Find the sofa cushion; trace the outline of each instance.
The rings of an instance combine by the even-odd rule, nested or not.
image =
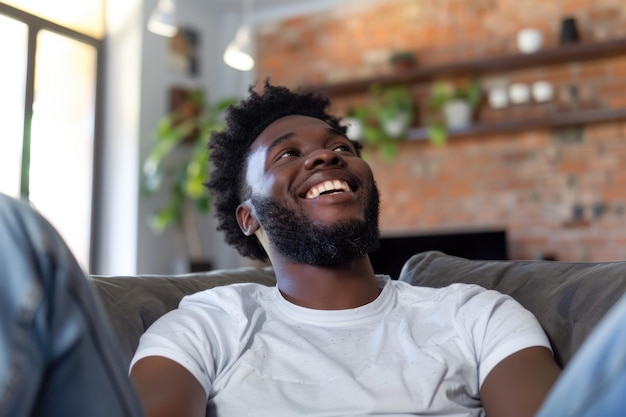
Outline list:
[[[178,307],[180,300],[186,295],[221,285],[245,282],[254,282],[266,285],[275,285],[274,271],[270,268],[260,268],[245,267],[233,269],[169,276],[156,275],[124,276],[89,276],[90,280],[100,297],[108,314],[113,330],[119,341],[120,349],[128,366],[138,345],[139,338],[150,325],[158,318],[164,314]]]
[[[510,295],[537,317],[551,341],[557,361],[562,367],[568,362],[599,320],[607,311],[626,291],[626,262],[582,263],[543,261],[491,261],[469,260],[444,254],[440,252],[432,251],[418,254],[410,258],[403,267],[399,279],[414,285],[433,287],[441,287],[456,283],[472,283]]]

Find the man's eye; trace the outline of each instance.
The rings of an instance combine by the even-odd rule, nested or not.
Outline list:
[[[287,150],[285,151],[279,155],[279,159],[284,158],[292,157],[293,156],[297,156],[297,152],[294,150]]]
[[[349,146],[342,144],[333,148],[333,151],[338,152],[352,152],[352,150]]]

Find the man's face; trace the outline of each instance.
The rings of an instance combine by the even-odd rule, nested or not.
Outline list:
[[[378,246],[378,219],[379,195],[371,171],[367,163],[358,157],[354,145],[340,132],[334,130],[322,120],[306,116],[295,115],[282,118],[269,125],[252,144],[248,162],[246,180],[252,192],[251,202],[254,214],[272,249],[294,262],[312,264],[334,264],[365,255]]]

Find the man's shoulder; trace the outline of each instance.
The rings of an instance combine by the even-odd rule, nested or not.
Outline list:
[[[444,297],[448,298],[448,297],[465,299],[465,298],[486,293],[492,293],[495,295],[502,295],[495,291],[485,289],[485,288],[475,284],[455,283],[441,287],[431,287],[412,285],[406,282],[396,280],[392,280],[391,282],[399,293],[418,298],[429,299],[439,299]]]
[[[194,308],[203,307],[214,309],[215,308],[233,308],[256,307],[272,297],[275,287],[254,283],[235,283],[231,284],[218,286],[186,296],[180,302],[179,308],[186,308],[190,307]]]
[[[397,292],[398,300],[403,304],[439,309],[450,309],[457,310],[469,305],[496,304],[504,298],[509,298],[508,296],[493,290],[489,290],[476,284],[456,283],[441,287],[437,287],[414,286],[405,282],[397,281],[392,281]]]

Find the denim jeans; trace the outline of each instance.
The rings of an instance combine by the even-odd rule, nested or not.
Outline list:
[[[565,368],[559,379],[551,391],[536,417],[621,417],[626,415],[626,294],[606,314]]]
[[[59,417],[85,417],[142,416],[136,394],[114,343],[114,336],[104,315],[102,307],[77,263],[61,238],[47,222],[27,205],[0,194],[0,417],[50,416]]]

